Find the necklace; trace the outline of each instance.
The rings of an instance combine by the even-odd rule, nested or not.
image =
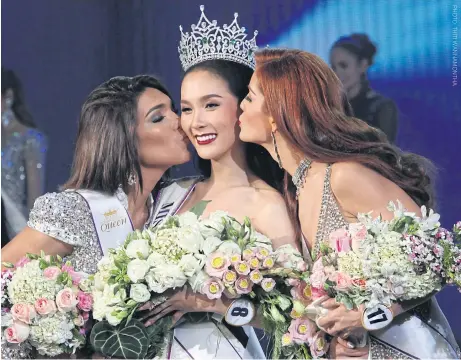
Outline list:
[[[302,160],[295,172],[292,178],[292,181],[296,188],[296,200],[298,199],[300,191],[303,188],[309,168],[311,167],[312,161],[306,158]]]

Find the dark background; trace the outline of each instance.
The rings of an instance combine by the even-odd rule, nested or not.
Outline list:
[[[2,0],[2,64],[16,71],[25,84],[26,99],[38,125],[48,136],[50,145],[47,162],[47,191],[53,191],[68,178],[72,158],[79,110],[85,98],[94,87],[113,76],[149,73],[159,76],[178,101],[181,73],[177,50],[180,23],[187,30],[200,18],[199,5],[204,4],[210,20],[216,19],[220,24],[232,22],[234,11],[239,12],[239,22],[250,31],[259,30],[258,43],[302,48],[315,52],[324,57],[333,39],[342,34],[331,33],[339,20],[346,24],[342,29],[358,30],[372,29],[377,17],[401,15],[406,23],[414,21],[415,38],[409,40],[409,44],[419,51],[420,61],[402,55],[397,65],[393,38],[408,35],[406,30],[396,34],[392,27],[383,28],[378,44],[389,44],[389,50],[383,45],[383,52],[374,72],[370,72],[371,83],[375,88],[395,100],[401,113],[398,140],[400,147],[423,155],[434,161],[439,170],[437,183],[438,195],[438,208],[445,226],[450,226],[461,218],[461,169],[459,160],[461,135],[460,88],[452,86],[451,77],[450,28],[453,1],[431,2],[440,18],[440,26],[433,22],[434,11],[408,12],[409,3],[419,4],[427,2],[408,1],[404,2],[361,1],[343,2],[357,6],[363,3],[364,16],[352,19],[358,9],[337,10],[336,18],[328,18],[323,27],[315,29],[315,40],[310,33],[308,16],[316,17],[329,6],[334,6],[336,1],[266,0],[236,0],[232,1],[190,0],[133,0],[129,1],[113,0],[88,1],[80,0]],[[438,299],[458,338],[461,339],[461,295],[451,287],[438,295]],[[421,34],[417,27],[425,16],[432,27]],[[175,170],[176,175],[191,173],[194,169],[189,165]],[[433,47],[441,50],[434,56]],[[443,45],[433,43],[442,38]],[[382,10],[389,6],[387,16]],[[399,12],[399,3],[405,5]]]

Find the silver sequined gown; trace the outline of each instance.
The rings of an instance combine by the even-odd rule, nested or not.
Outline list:
[[[103,254],[99,244],[97,233],[95,229],[91,212],[86,200],[79,194],[73,191],[66,191],[57,193],[48,193],[40,197],[36,200],[33,208],[30,213],[29,220],[27,224],[30,228],[34,229],[63,242],[73,246],[73,252],[64,259],[71,261],[77,271],[82,271],[88,273],[95,273],[97,269],[97,265]],[[25,358],[15,346],[9,347],[2,344],[2,359],[10,359]],[[118,189],[115,195],[125,208],[128,209],[128,200],[127,196],[122,189]],[[151,226],[153,212],[153,201],[152,196],[148,199],[149,215],[145,227]]]
[[[450,327],[434,296],[433,298],[426,303],[395,318],[391,325],[384,329],[370,333],[370,359],[413,359],[417,358],[448,359],[459,359],[461,355]],[[340,228],[345,227],[348,223],[343,216],[331,188],[330,180],[331,176],[331,165],[328,164],[325,176],[320,215],[313,253],[311,258],[304,241],[303,245],[304,255],[311,260],[318,255],[320,242],[327,239],[330,233]]]
[[[45,136],[39,131],[35,129],[29,129],[22,133],[15,132],[3,142],[1,153],[1,182],[2,196],[7,196],[8,200],[23,217],[27,219],[29,211],[28,204],[28,188],[35,185],[34,193],[41,195],[44,191],[45,160],[47,148],[47,141]],[[9,230],[8,234],[10,238],[14,237],[17,231]],[[4,210],[7,212],[8,207]]]

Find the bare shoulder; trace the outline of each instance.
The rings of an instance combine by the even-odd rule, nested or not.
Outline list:
[[[343,162],[332,165],[331,182],[331,187],[334,194],[341,206],[346,212],[354,214],[375,210],[382,214],[386,212],[387,205],[391,201],[401,201],[407,209],[414,211],[418,209],[417,205],[414,202],[398,185],[377,172],[361,164],[354,162]]]

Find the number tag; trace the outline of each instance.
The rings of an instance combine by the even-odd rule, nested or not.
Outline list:
[[[226,313],[225,318],[227,323],[233,326],[241,326],[246,325],[251,322],[255,314],[255,308],[253,304],[250,300],[246,299],[238,299],[233,302],[229,307]]]
[[[391,310],[387,307],[381,304],[379,304],[372,308],[368,308],[363,312],[363,316],[362,321],[364,328],[370,331],[381,329],[385,327],[391,323],[393,319],[393,315]]]

